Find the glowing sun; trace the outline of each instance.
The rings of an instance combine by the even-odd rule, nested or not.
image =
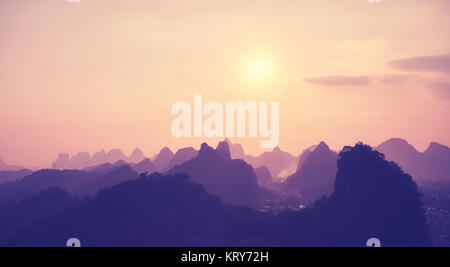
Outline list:
[[[260,59],[249,64],[249,68],[248,70],[249,76],[253,79],[257,81],[261,81],[265,79],[269,76],[271,71],[271,67],[269,63],[264,60]]]

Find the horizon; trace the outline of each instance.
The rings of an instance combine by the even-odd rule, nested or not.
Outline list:
[[[46,165],[36,166],[31,166],[13,162],[9,162],[6,157],[0,156],[0,160],[1,160],[8,165],[13,166],[20,166],[26,169],[30,169],[34,170],[51,168],[57,157],[63,154],[67,154],[70,159],[80,153],[88,153],[91,158],[93,157],[95,153],[104,151],[106,153],[116,150],[121,151],[125,156],[130,157],[135,150],[137,149],[144,154],[145,158],[150,159],[159,155],[162,149],[169,148],[175,155],[178,150],[185,148],[192,148],[198,151],[200,150],[202,144],[206,143],[209,146],[214,148],[218,146],[220,142],[228,140],[233,144],[238,144],[242,146],[246,156],[260,157],[264,152],[271,152],[278,148],[282,151],[288,153],[293,156],[298,158],[305,150],[318,145],[323,141],[328,146],[330,150],[337,153],[341,152],[344,147],[353,146],[361,142],[360,140],[352,144],[345,145],[338,149],[332,146],[326,141],[323,140],[300,149],[298,153],[294,153],[288,150],[286,150],[280,147],[276,147],[272,149],[260,149],[259,153],[254,154],[248,153],[245,146],[238,142],[236,142],[238,138],[224,138],[216,142],[201,142],[196,146],[185,146],[174,148],[167,146],[162,146],[157,152],[149,153],[137,146],[130,150],[124,150],[120,148],[115,148],[107,149],[103,148],[95,151],[81,151],[81,150],[71,153],[62,151],[56,155],[51,162]],[[375,145],[369,144],[362,142],[363,144],[368,145],[375,149],[379,146],[388,141],[395,140],[402,140],[413,146],[416,151],[423,154],[434,142],[444,146],[449,147],[448,145],[433,141],[424,149],[422,151],[405,139],[396,137],[397,138],[390,138]]]

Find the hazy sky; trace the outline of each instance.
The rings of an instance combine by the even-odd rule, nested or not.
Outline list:
[[[128,153],[137,146],[151,156],[166,145],[174,149],[190,145],[198,147],[203,140],[216,145],[217,140],[173,138],[169,129],[174,116],[169,113],[175,101],[192,102],[194,93],[202,93],[206,101],[280,101],[280,148],[296,154],[309,146],[323,140],[336,150],[361,140],[375,146],[391,137],[403,137],[423,152],[431,141],[450,145],[450,18],[450,0],[384,0],[380,3],[370,3],[366,0],[94,0],[84,0],[76,4],[61,0],[0,0],[0,157],[8,163],[32,166],[47,166],[60,152],[97,151],[103,149],[119,148]],[[249,153],[257,154],[260,139],[233,139],[245,145]],[[260,78],[250,75],[249,67],[260,61],[266,70]]]

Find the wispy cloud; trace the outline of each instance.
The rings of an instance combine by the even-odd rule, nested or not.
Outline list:
[[[313,77],[301,79],[307,83],[320,85],[327,86],[367,86],[370,82],[370,78],[366,76],[350,76],[338,75],[334,76],[329,76]]]
[[[417,77],[413,75],[394,74],[387,74],[380,78],[380,81],[385,84],[397,84],[411,80],[411,79]]]
[[[450,54],[445,55],[429,56],[419,57],[415,57],[397,60],[389,62],[388,64],[395,69],[403,71],[412,72],[431,72],[446,73],[450,73]]]

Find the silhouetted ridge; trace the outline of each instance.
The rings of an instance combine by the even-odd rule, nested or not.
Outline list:
[[[29,175],[15,182],[0,185],[0,203],[15,202],[19,201],[36,194],[41,191],[54,187],[58,187],[70,192],[72,192],[95,178],[98,174],[75,170],[66,170],[62,171],[58,170],[40,170]]]
[[[278,146],[271,151],[264,152],[264,153],[257,157],[254,157],[249,155],[245,157],[245,161],[250,164],[255,168],[261,167],[262,166],[266,166],[269,170],[273,178],[280,177],[286,177],[295,172],[298,163],[298,159],[286,152],[281,151],[281,150]]]
[[[10,165],[6,164],[0,157],[0,171],[17,171],[23,169],[25,168],[22,166]]]
[[[245,157],[245,153],[243,148],[241,144],[233,144],[227,137],[224,141],[228,143],[230,150],[232,159],[244,159]]]
[[[136,148],[132,153],[129,158],[128,161],[132,163],[139,163],[146,159],[146,158],[143,152],[138,148]]]
[[[52,167],[56,169],[78,169],[78,170],[90,168],[108,163],[115,164],[119,162],[134,164],[142,162],[145,158],[145,156],[139,148],[136,148],[129,157],[124,154],[121,150],[117,149],[112,150],[108,152],[104,150],[97,152],[91,157],[88,152],[81,152],[77,154],[71,158],[68,154],[64,153],[60,154],[53,164]]]
[[[158,172],[164,172],[168,171],[169,167],[171,161],[174,156],[173,152],[169,149],[170,148],[164,147],[160,152],[153,162]]]
[[[421,246],[429,243],[425,215],[421,200],[421,195],[411,177],[403,172],[397,164],[385,160],[382,154],[363,144],[358,144],[354,147],[345,147],[339,155],[338,170],[336,177],[335,190],[327,204],[323,203],[318,205],[327,212],[335,214],[335,226],[340,227],[341,234],[333,237],[342,240],[344,236],[348,239],[341,245],[355,245],[366,239],[368,235],[374,236],[383,241],[384,246]]]
[[[231,154],[230,150],[229,145],[227,142],[223,141],[224,142],[220,142],[217,147],[216,150],[219,154],[221,156],[225,159],[231,159]]]
[[[259,188],[257,182],[257,178],[252,167],[241,160],[232,160],[229,158],[224,158],[220,151],[215,150],[204,143],[202,145],[197,157],[190,160],[176,167],[169,172],[170,174],[183,173],[188,174],[193,182],[204,185],[207,191],[220,197],[227,203],[249,206],[257,206],[259,203]]]
[[[13,171],[0,171],[0,184],[2,184],[19,180],[31,174],[32,172],[32,171],[25,169],[21,169],[23,170]]]
[[[61,246],[61,241],[74,234],[83,241],[83,246],[206,246],[213,245],[222,234],[222,219],[225,215],[221,200],[214,196],[207,194],[202,186],[188,183],[188,177],[184,175],[162,177],[158,175],[152,175],[106,189],[98,193],[93,199],[89,199],[76,207],[68,210],[39,223],[35,223],[32,227],[18,231],[7,239],[9,245]],[[4,238],[0,244],[6,243]]]
[[[287,179],[285,183],[285,189],[290,190],[298,190],[302,195],[305,201],[309,202],[313,202],[321,197],[329,195],[333,192],[337,167],[337,154],[329,149],[328,145],[322,141],[314,151],[307,153],[303,162],[299,163],[298,171]]]
[[[272,188],[274,185],[270,172],[267,167],[263,166],[259,167],[254,170],[256,175],[257,175],[258,180],[258,184],[263,187],[270,188]]]
[[[104,163],[102,164],[85,168],[84,171],[89,172],[104,174],[108,172],[117,167],[117,166],[114,165],[110,163]]]
[[[107,187],[113,186],[125,181],[136,179],[139,175],[128,165],[119,165],[114,169],[100,177],[96,177],[82,186],[72,191],[76,195],[82,195],[80,196],[88,195],[92,196],[100,190]]]
[[[423,183],[427,181],[450,181],[450,149],[446,146],[433,142],[424,153],[420,153],[411,145],[407,141],[400,139],[391,139],[378,146],[376,149],[385,155],[388,160],[391,160],[399,164],[403,170],[411,174],[417,182]]]
[[[138,174],[147,173],[152,173],[156,171],[156,168],[149,158],[147,158],[136,164],[132,166],[133,170],[137,172]]]
[[[298,163],[297,172],[300,171],[304,163],[311,152],[315,150],[316,149],[307,149],[302,152],[302,153],[299,157]]]
[[[132,170],[129,165],[124,165],[116,166],[112,165],[111,168],[107,168],[96,170],[94,168],[92,172],[73,170],[43,170],[35,172],[17,181],[0,185],[0,204],[4,203],[20,201],[41,191],[46,190],[52,187],[57,187],[65,190],[73,194],[82,196],[95,194],[99,190],[105,187],[115,185],[121,182],[136,178],[138,174]]]
[[[208,146],[208,144],[207,143],[203,143],[201,146],[198,156],[198,158],[201,158],[214,157],[219,155],[212,147]]]
[[[187,148],[183,148],[178,150],[172,159],[169,165],[169,170],[174,168],[175,166],[180,165],[185,162],[194,158],[198,155],[199,152],[193,148],[191,147]]]

